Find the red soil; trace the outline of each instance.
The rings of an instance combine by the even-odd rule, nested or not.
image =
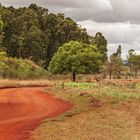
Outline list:
[[[53,97],[53,96],[47,94],[43,94],[42,88],[20,88],[18,89],[6,89],[0,90],[0,140],[28,140],[30,135],[30,131],[34,130],[45,118],[49,118],[54,117],[64,112],[72,107],[73,106],[69,103],[63,101]]]

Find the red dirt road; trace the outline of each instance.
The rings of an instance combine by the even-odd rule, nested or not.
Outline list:
[[[71,104],[58,99],[52,96],[47,94],[43,94],[42,88],[19,88],[15,89],[1,89],[0,92],[0,140],[28,140],[30,136],[30,131],[34,130],[41,122],[42,121],[46,118],[54,117],[70,109],[72,106]]]

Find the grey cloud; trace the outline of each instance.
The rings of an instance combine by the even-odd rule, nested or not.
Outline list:
[[[93,20],[97,22],[111,22],[109,23],[116,22],[123,22],[128,21],[134,23],[139,23],[140,21],[140,16],[139,11],[140,1],[138,0],[132,1],[134,0],[85,0],[73,0],[66,2],[66,0],[60,0],[55,3],[55,0],[48,0],[49,5],[50,3],[51,10],[56,12],[60,11],[63,12],[64,10],[66,14],[67,16],[71,16],[75,18],[77,21],[81,21],[89,19]],[[71,9],[70,11],[65,11],[65,9],[62,8],[62,6],[67,8]],[[57,2],[58,3],[56,9],[53,8],[53,3],[55,6]]]
[[[78,21],[89,20],[87,19],[93,20],[97,22],[104,22],[108,23],[117,22],[123,22],[128,21],[134,23],[139,23],[140,21],[140,13],[139,15],[140,9],[139,11],[140,1],[138,0],[134,0],[136,1],[130,0],[67,0],[27,0],[24,1],[20,0],[1,0],[1,3],[8,6],[11,5],[13,5],[17,7],[22,6],[26,6],[30,4],[31,3],[35,3],[41,6],[43,6],[49,8],[51,12],[63,12],[68,16],[72,17],[76,20]]]
[[[134,23],[138,23],[140,22],[140,18],[139,11],[140,1],[138,0],[133,1],[131,0],[85,0],[68,0],[70,1],[62,0],[52,0],[44,1],[43,3],[43,0],[38,2],[41,4],[47,3],[45,4],[47,5],[48,3],[48,9],[49,7],[51,11],[56,12],[65,12],[67,16],[69,16],[74,17],[77,21],[81,21],[89,19],[93,20],[97,22],[111,22],[109,23],[116,22],[123,22],[128,21]],[[55,9],[54,7],[55,5]]]

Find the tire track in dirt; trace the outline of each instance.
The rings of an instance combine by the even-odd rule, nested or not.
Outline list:
[[[43,90],[42,89],[44,88],[21,88],[13,89],[15,88],[11,89],[1,89],[0,92],[0,140],[28,140],[30,135],[30,131],[34,130],[45,118],[48,118],[55,117],[68,110],[73,106],[69,103],[56,98],[51,95],[47,94],[44,94]]]

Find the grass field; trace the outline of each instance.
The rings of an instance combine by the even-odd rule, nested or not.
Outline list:
[[[56,118],[50,119],[45,120],[42,124],[36,131],[32,133],[32,137],[37,140],[139,140],[140,138],[140,84],[135,82],[126,82],[120,81],[121,84],[114,82],[117,84],[102,84],[82,82],[81,83],[65,82],[54,82],[53,85],[45,89],[46,92],[53,94],[57,97],[71,102],[74,104],[73,109],[60,116]]]

